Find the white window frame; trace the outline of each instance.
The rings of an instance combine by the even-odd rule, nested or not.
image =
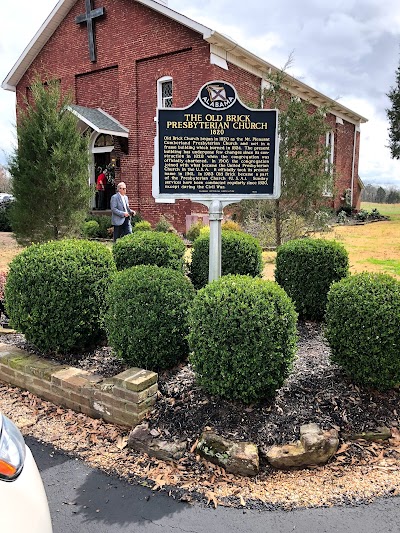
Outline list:
[[[170,97],[172,100],[172,105],[173,103],[173,78],[169,76],[165,76],[157,80],[157,104],[158,108],[163,109],[167,108],[165,105],[165,100],[163,97],[163,85],[166,83],[171,83],[172,85],[172,96]]]
[[[327,158],[325,166],[325,170],[331,172],[329,173],[333,176],[334,153],[335,151],[335,134],[333,130],[331,130],[326,133],[325,146],[330,148],[330,152]],[[333,192],[327,188],[323,193],[324,196],[329,196],[329,197],[333,196]]]
[[[326,133],[326,139],[325,143],[326,147],[330,147],[330,153],[327,159],[326,164],[326,170],[330,169],[331,174],[333,171],[334,156],[335,144],[335,135],[333,130],[331,130]]]

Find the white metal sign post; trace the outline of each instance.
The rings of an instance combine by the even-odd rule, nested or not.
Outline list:
[[[197,98],[188,108],[177,108],[157,109],[157,136],[155,140],[155,164],[153,168],[153,195],[156,201],[165,202],[181,199],[188,199],[206,205],[209,211],[210,229],[210,247],[209,282],[221,277],[221,226],[224,206],[246,199],[277,199],[280,195],[280,177],[278,165],[279,144],[278,139],[277,110],[252,109],[240,102],[234,87],[223,81],[207,82],[200,90]]]
[[[221,228],[223,216],[223,205],[221,201],[217,200],[213,200],[209,206],[210,239],[209,248],[209,282],[218,279],[221,275]]]

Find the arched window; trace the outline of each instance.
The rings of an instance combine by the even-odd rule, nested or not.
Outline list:
[[[100,134],[96,139],[94,146],[95,148],[102,147],[107,147],[114,146],[114,140],[112,135],[104,134]]]
[[[172,77],[165,76],[159,79],[157,83],[157,104],[159,108],[169,108],[173,106],[173,82]]]

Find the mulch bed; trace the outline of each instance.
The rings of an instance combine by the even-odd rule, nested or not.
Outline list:
[[[0,408],[13,416],[25,432],[88,461],[92,464],[126,478],[148,484],[155,489],[168,490],[172,495],[186,501],[201,498],[214,505],[220,504],[261,508],[287,508],[365,502],[377,496],[398,494],[400,487],[400,419],[399,390],[393,390],[383,393],[355,386],[329,358],[329,347],[325,344],[320,324],[302,321],[299,325],[299,351],[292,373],[273,401],[249,406],[236,402],[229,402],[206,394],[196,384],[194,374],[189,364],[182,364],[178,368],[159,374],[159,398],[147,422],[167,439],[187,440],[188,452],[178,464],[168,464],[142,456],[125,448],[128,432],[124,429],[58,407],[12,387],[0,386]],[[270,445],[287,443],[298,439],[300,426],[311,421],[326,429],[336,428],[340,432],[341,444],[337,454],[327,466],[279,473],[265,462],[265,451]],[[241,478],[227,474],[220,468],[201,459],[193,453],[196,441],[205,427],[209,427],[228,439],[254,441],[259,447],[261,459],[261,474],[254,479]],[[108,377],[125,369],[124,364],[112,355],[110,347],[103,347],[89,354],[54,359]],[[392,429],[392,440],[380,443],[360,440],[352,442],[342,439],[345,434],[375,430],[382,425]],[[29,351],[35,351],[20,334],[0,337],[0,342],[9,342]]]

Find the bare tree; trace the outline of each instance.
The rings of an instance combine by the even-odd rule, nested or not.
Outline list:
[[[0,193],[11,193],[11,180],[7,171],[1,164],[0,166]]]

